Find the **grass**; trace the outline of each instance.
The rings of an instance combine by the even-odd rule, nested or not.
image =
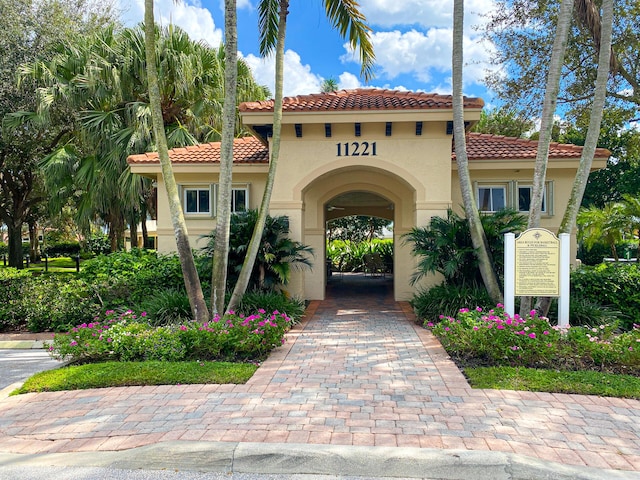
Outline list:
[[[258,367],[249,363],[205,362],[169,362],[147,361],[145,362],[107,362],[65,367],[38,373],[28,379],[21,388],[14,390],[11,395],[34,392],[56,391],[125,386],[152,385],[209,384],[243,384],[249,380]]]
[[[68,257],[53,257],[48,259],[48,272],[76,273],[76,263],[75,259]],[[45,263],[44,258],[38,263],[31,262],[29,267],[27,270],[34,272],[45,272]],[[5,268],[1,260],[0,258],[0,268]],[[80,262],[82,265],[82,258]],[[26,261],[25,266],[26,268]]]
[[[515,367],[479,367],[471,368],[467,367],[463,370],[473,388],[493,389],[524,390],[529,391],[559,393],[567,393],[625,398],[640,399],[640,378],[634,376],[613,374],[590,371],[561,371]]]

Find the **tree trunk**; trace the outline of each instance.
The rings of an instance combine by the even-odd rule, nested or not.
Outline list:
[[[155,28],[153,6],[153,0],[145,0],[145,16],[144,27],[145,33],[146,65],[149,93],[149,101],[152,115],[153,127],[163,178],[166,188],[172,223],[176,240],[176,244],[184,278],[186,291],[188,296],[194,320],[204,323],[208,318],[208,311],[197,272],[189,241],[188,233],[183,213],[177,186],[169,157],[162,113],[155,52]]]
[[[571,26],[574,0],[562,0],[559,13],[555,36],[549,68],[541,118],[541,124],[536,157],[528,223],[528,228],[535,228],[540,226],[540,222],[549,150],[553,126],[553,119],[556,107],[560,83],[561,72],[563,66],[569,31]],[[530,312],[532,303],[532,297],[521,297],[520,315],[524,316]]]
[[[131,248],[137,248],[139,247],[137,234],[138,236],[138,223],[135,218],[131,220],[130,227],[130,236]]]
[[[463,29],[464,7],[463,0],[454,0],[452,69],[454,138],[456,159],[461,190],[466,217],[469,224],[472,243],[474,247],[483,281],[492,300],[497,303],[502,302],[502,294],[489,252],[486,236],[481,222],[477,206],[474,200],[473,189],[468,166],[464,121],[464,98],[462,92],[463,55]]]
[[[224,312],[227,276],[229,245],[232,187],[233,145],[236,117],[237,63],[237,36],[236,13],[236,0],[225,0],[225,98],[223,108],[223,119],[221,145],[221,157],[218,190],[218,199],[215,244],[212,274],[211,305],[211,316]]]
[[[584,145],[568,203],[559,230],[559,234],[565,233],[570,234],[574,227],[588,179],[599,137],[607,90],[607,84],[611,62],[612,29],[613,21],[613,0],[603,0],[602,6],[603,12],[597,74],[590,120]],[[551,298],[540,298],[536,304],[535,309],[543,315],[547,316],[551,303]],[[617,252],[613,243],[612,252],[615,260],[618,261]]]
[[[30,251],[30,256],[31,260],[35,262],[40,260],[40,252],[37,227],[37,222],[28,222],[29,235]]]
[[[149,238],[147,225],[146,221],[146,209],[144,209],[141,223],[142,239],[142,247],[143,249],[147,249],[149,244]]]
[[[289,0],[280,0],[279,17],[275,58],[275,88],[273,122],[273,134],[270,151],[270,162],[267,180],[258,216],[243,265],[227,309],[234,309],[246,291],[258,252],[267,216],[276,173],[280,147],[280,138],[282,121],[283,99],[283,72],[285,39]]]
[[[24,268],[23,262],[22,239],[22,223],[10,222],[7,223],[8,245],[8,266],[20,269]]]

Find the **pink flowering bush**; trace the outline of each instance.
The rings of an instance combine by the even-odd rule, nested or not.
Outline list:
[[[575,327],[561,328],[551,324],[547,318],[539,316],[534,310],[524,317],[518,315],[510,316],[504,312],[501,304],[486,312],[479,307],[473,310],[461,309],[455,317],[441,317],[437,324],[427,323],[452,358],[464,365],[515,366],[575,370],[586,369],[640,375],[640,330],[637,325],[632,331],[616,334],[616,325],[602,325],[595,327]]]
[[[261,309],[256,314],[247,316],[230,312],[207,323],[189,322],[184,324],[158,327],[149,325],[145,320],[146,313],[137,314],[129,310],[121,314],[111,310],[96,318],[93,323],[79,325],[67,333],[55,334],[49,353],[55,358],[81,363],[109,360],[135,361],[140,360],[157,360],[166,361],[199,360],[255,361],[264,359],[272,349],[284,343],[284,335],[293,323],[287,315],[276,311],[270,314]]]

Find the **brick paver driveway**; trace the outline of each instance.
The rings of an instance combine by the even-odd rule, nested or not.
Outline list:
[[[305,322],[290,332],[287,345],[277,350],[246,385],[198,385],[119,388],[13,396],[0,401],[0,451],[23,453],[123,449],[168,440],[237,441],[362,445],[508,451],[567,464],[640,471],[640,401],[588,396],[472,389],[429,332],[415,326],[408,304],[394,303],[386,290],[377,290],[365,287],[375,295],[334,296],[328,301],[311,303]]]

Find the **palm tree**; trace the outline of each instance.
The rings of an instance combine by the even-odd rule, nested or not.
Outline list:
[[[246,291],[257,254],[265,223],[271,197],[279,155],[283,104],[283,76],[285,39],[289,0],[261,0],[258,6],[260,29],[260,55],[267,55],[275,50],[275,88],[273,122],[273,134],[270,150],[270,162],[268,175],[256,225],[239,278],[229,303],[230,309],[239,303],[241,297]],[[365,18],[358,8],[357,0],[323,0],[327,16],[343,38],[348,36],[350,45],[358,49],[361,63],[361,73],[367,81],[372,75],[374,56],[370,36],[370,29],[365,22]]]
[[[628,222],[626,216],[624,206],[620,203],[610,203],[601,209],[595,206],[581,209],[577,217],[577,222],[579,227],[579,237],[590,250],[596,243],[604,242],[610,246],[612,256],[617,261],[619,260],[616,245],[623,237],[623,232]]]
[[[234,130],[236,115],[237,73],[237,16],[235,0],[225,0],[225,77],[224,81],[225,91],[221,148],[221,154],[216,225],[215,246],[213,258],[211,298],[211,315],[214,316],[224,309],[226,290],[231,208],[233,149]]]
[[[454,138],[455,146],[456,160],[464,208],[474,249],[478,258],[478,264],[483,281],[491,298],[497,303],[502,300],[502,295],[496,274],[493,268],[493,263],[490,255],[487,241],[476,204],[474,200],[473,187],[469,172],[464,121],[464,98],[462,94],[463,46],[463,34],[464,0],[454,0],[452,68]]]
[[[329,79],[324,79],[321,85],[321,92],[324,93],[329,93],[337,91],[339,87],[337,80],[333,78],[327,78]]]
[[[571,26],[574,0],[562,0],[558,16],[554,41],[549,67],[541,117],[541,123],[534,172],[528,223],[529,228],[540,227],[540,222],[549,150],[554,122],[553,119],[556,108],[557,100],[560,84],[560,79],[569,33]],[[520,315],[524,315],[531,310],[532,297],[521,297]]]
[[[163,116],[162,103],[157,71],[155,41],[156,31],[153,8],[153,0],[145,0],[145,13],[144,18],[146,65],[149,103],[151,111],[153,130],[164,181],[168,198],[169,207],[176,240],[177,250],[181,265],[186,289],[194,320],[205,322],[208,318],[208,312],[190,245],[186,223],[184,217],[177,185],[169,156]]]
[[[638,238],[638,252],[636,256],[637,262],[640,262],[640,198],[629,194],[623,194],[623,207],[624,213],[627,219],[629,229],[632,237],[635,236]]]

